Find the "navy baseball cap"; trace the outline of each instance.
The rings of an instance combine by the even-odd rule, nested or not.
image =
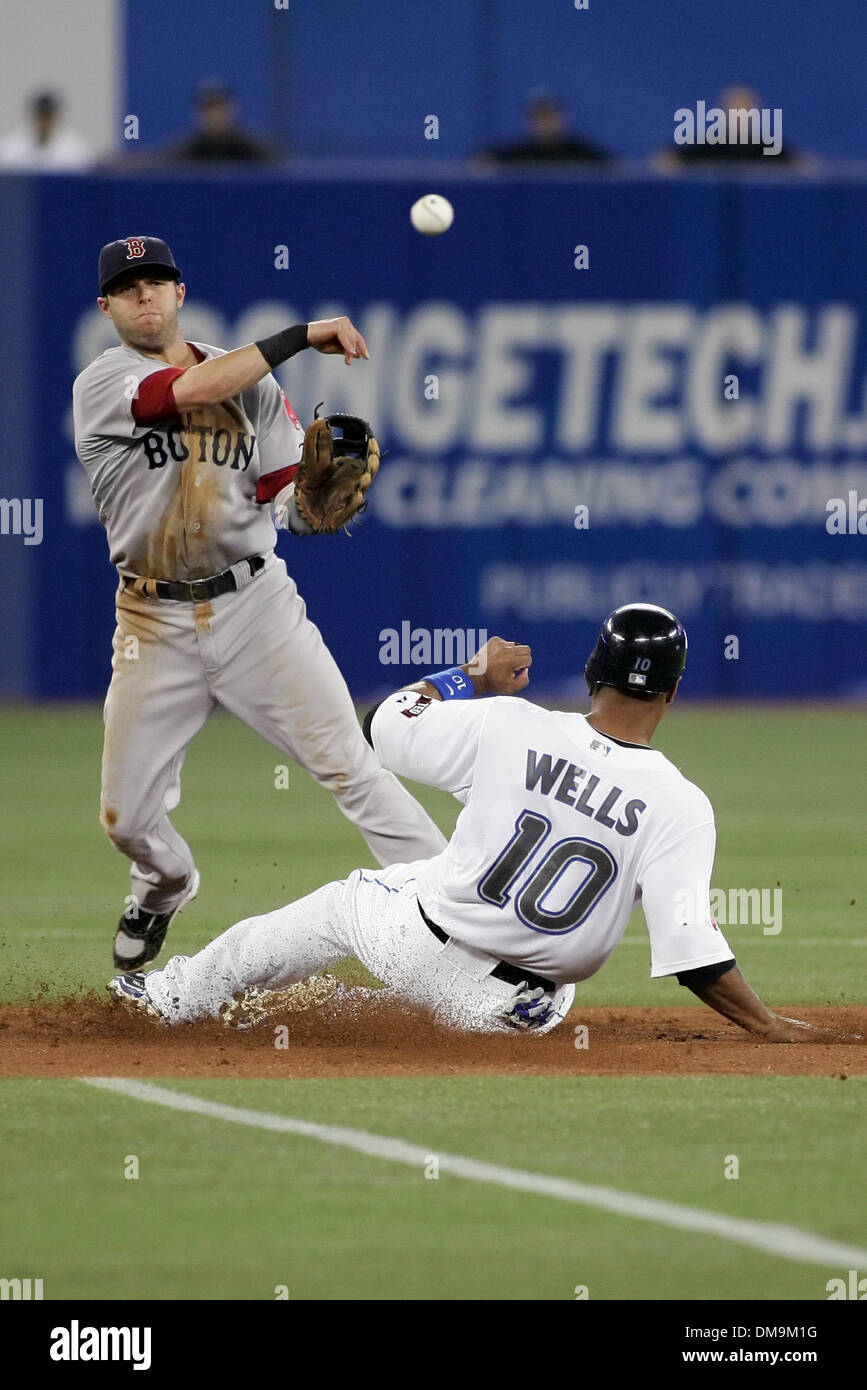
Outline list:
[[[105,295],[107,289],[114,280],[129,271],[139,272],[148,269],[157,269],[170,272],[170,278],[180,281],[181,273],[166,242],[158,238],[145,236],[124,238],[105,245],[100,252],[98,275],[101,295]]]

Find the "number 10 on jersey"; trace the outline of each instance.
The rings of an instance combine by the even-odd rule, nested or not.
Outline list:
[[[501,909],[505,908],[514,900],[514,910],[519,919],[532,930],[554,934],[572,931],[586,920],[617,875],[618,866],[610,851],[601,844],[583,837],[572,837],[558,841],[550,846],[532,871],[528,873],[530,863],[553,831],[550,821],[539,813],[524,809],[517,818],[514,834],[479,882],[477,892],[483,900]],[[586,864],[589,870],[566,903],[554,911],[546,910],[545,901],[573,863]]]

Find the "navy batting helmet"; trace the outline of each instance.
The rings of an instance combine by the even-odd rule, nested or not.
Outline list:
[[[591,695],[598,685],[610,686],[638,699],[649,699],[668,692],[680,677],[686,665],[687,639],[683,626],[670,611],[652,604],[636,603],[619,607],[606,619],[585,667],[585,676]]]

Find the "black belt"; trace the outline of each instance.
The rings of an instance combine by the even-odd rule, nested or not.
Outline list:
[[[132,588],[138,593],[146,597],[156,597],[162,599],[200,603],[207,602],[223,594],[237,589],[236,576],[230,568],[215,576],[191,581],[170,581],[146,579],[123,575],[124,587]],[[264,556],[254,555],[241,562],[248,564],[251,578],[262,570],[265,564]]]
[[[524,982],[532,989],[540,987],[547,993],[555,993],[558,987],[556,983],[524,968],[502,961],[489,973],[494,977],[517,987]],[[446,944],[451,938],[447,933],[429,918],[420,902],[418,902],[419,911],[424,922],[437,939]]]

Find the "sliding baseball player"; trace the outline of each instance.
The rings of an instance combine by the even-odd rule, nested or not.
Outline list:
[[[469,1031],[496,1032],[517,1026],[547,1033],[570,1009],[577,983],[598,972],[622,938],[636,900],[642,903],[650,937],[652,977],[675,977],[715,1010],[767,1041],[801,1041],[807,1025],[775,1016],[750,989],[710,912],[710,881],[715,845],[714,813],[705,795],[649,743],[677,689],[686,661],[687,635],[674,615],[651,604],[632,604],[615,611],[606,622],[584,670],[593,701],[588,715],[549,711],[513,696],[528,685],[531,649],[494,637],[472,663],[434,674],[388,698],[367,717],[366,732],[385,767],[449,791],[465,805],[449,844],[435,857],[374,872],[360,869],[283,908],[239,922],[196,955],[173,957],[162,970],[116,977],[107,988],[130,1006],[174,1025],[208,1017],[237,1017],[236,1002],[253,993],[283,989],[350,953],[404,1001],[424,1007],[441,1023]]]

